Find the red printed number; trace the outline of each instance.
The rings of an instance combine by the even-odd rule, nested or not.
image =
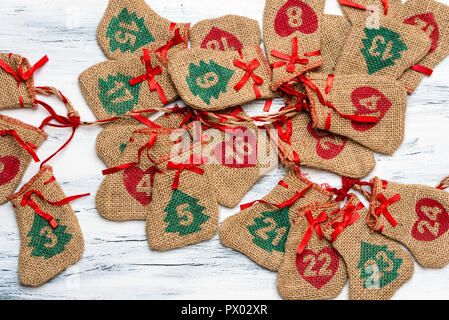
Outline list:
[[[419,241],[433,241],[439,238],[449,230],[449,216],[446,210],[442,204],[437,201],[432,199],[425,198],[418,201],[415,210],[419,219],[415,224],[412,230],[412,236]]]
[[[307,249],[300,255],[296,255],[296,263],[297,269],[302,278],[318,290],[322,289],[335,275],[339,267],[339,257],[334,248],[327,247],[317,253]]]
[[[316,14],[312,8],[308,5],[301,1],[297,0],[289,0],[285,5],[281,7],[276,16],[274,24],[274,28],[277,34],[282,37],[286,37],[291,35],[296,31],[306,34],[312,34],[316,32],[318,28],[318,18]]]

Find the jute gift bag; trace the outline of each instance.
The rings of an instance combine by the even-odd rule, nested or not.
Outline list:
[[[271,71],[260,47],[256,46],[238,51],[218,51],[199,48],[183,50],[175,54],[169,63],[168,69],[177,90],[182,99],[190,106],[196,109],[211,111],[218,111],[237,106],[258,99],[269,99],[274,97],[274,93],[270,90]]]
[[[368,212],[356,196],[352,196],[339,213],[327,222],[322,227],[325,236],[344,259],[349,277],[349,295],[351,300],[385,300],[390,299],[401,286],[413,276],[414,266],[412,258],[394,241],[370,230],[366,223]]]
[[[193,26],[190,33],[191,48],[199,48],[223,51],[232,50],[240,51],[244,48],[250,47],[259,46],[261,41],[261,33],[258,21],[246,17],[234,15],[226,15],[218,18],[203,20]]]
[[[0,109],[32,108],[33,109],[37,108],[36,99],[36,90],[33,76],[36,70],[49,60],[46,56],[43,58],[32,67],[27,59],[19,55],[10,53],[0,53],[0,83],[1,87],[0,92]]]
[[[158,53],[149,52],[147,48],[140,52],[144,55],[136,55],[132,57],[100,63],[84,71],[79,77],[79,84],[83,95],[86,101],[98,120],[104,120],[128,114],[132,112],[139,112],[165,106],[169,103],[174,101],[179,97],[167,71],[166,64]]]
[[[263,26],[264,42],[268,59],[273,70],[273,89],[276,90],[283,84],[288,82],[295,77],[315,68],[319,67],[324,64],[320,52],[320,45],[321,27],[324,8],[324,0],[266,0],[263,22]]]
[[[284,179],[262,200],[248,208],[242,207],[243,211],[228,218],[223,222],[220,228],[220,240],[223,245],[239,251],[261,266],[270,270],[277,271],[282,262],[284,257],[286,241],[291,227],[291,220],[295,216],[297,209],[306,205],[317,203],[329,202],[333,195],[319,186],[302,177],[297,170],[290,170]]]
[[[84,249],[84,239],[76,216],[69,202],[77,199],[83,196],[66,197],[63,191],[54,178],[52,168],[45,165],[19,192],[9,197],[14,207],[20,233],[19,278],[21,284],[34,287],[42,285],[78,261],[82,256]]]
[[[329,242],[325,239],[321,229],[321,224],[333,215],[338,213],[340,209],[340,202],[312,205],[300,209],[296,218],[293,223],[287,239],[285,257],[278,271],[277,286],[278,291],[282,298],[289,300],[315,300],[332,299],[340,294],[347,280],[348,276],[346,270],[346,266],[342,258]]]
[[[149,149],[149,157],[157,159],[157,166],[162,171],[156,174],[154,184],[154,196],[146,216],[147,223],[146,229],[149,245],[152,250],[166,251],[187,246],[211,239],[218,232],[219,209],[216,197],[216,193],[211,181],[209,173],[205,168],[204,161],[195,152],[194,145],[190,145],[186,148],[179,147],[178,152],[173,151],[162,156],[160,149]],[[165,145],[173,144],[173,140],[168,133],[160,133],[156,144],[161,143]],[[136,134],[151,135],[151,129],[142,129]]]
[[[192,128],[188,131],[192,134],[193,141],[200,141],[200,138],[207,137],[207,143],[203,144],[202,155],[206,162],[205,167],[210,176],[211,182],[216,190],[218,203],[226,207],[233,208],[240,202],[249,189],[271,170],[277,165],[277,155],[268,138],[264,133],[259,131],[255,123],[247,122],[235,127],[224,127],[219,128],[200,126],[198,122],[194,122]],[[239,116],[244,116],[246,115],[240,107],[231,110],[227,110],[223,113]]]
[[[352,25],[359,24],[365,24],[367,21],[372,24],[376,22],[377,17],[388,15],[394,17],[398,15],[402,8],[402,0],[352,0],[354,1],[346,0],[338,0],[339,3],[344,14],[351,23]]]
[[[407,94],[403,84],[390,78],[370,76],[337,75],[311,74],[309,79],[304,79],[310,102],[310,113],[313,120],[313,127],[332,132],[347,137],[376,152],[391,155],[401,145],[404,135],[404,127],[407,102]]]
[[[334,69],[339,58],[347,38],[351,31],[351,27],[346,18],[342,16],[324,14],[323,19],[320,41],[321,45],[321,54],[324,64],[317,69],[317,72],[330,74],[333,73]]]
[[[109,125],[103,130],[100,133],[97,137],[96,144],[96,149],[97,153],[102,160],[108,167],[112,167],[116,166],[118,161],[123,153],[130,139],[133,132],[146,127],[149,126],[169,128],[177,128],[182,124],[186,118],[186,113],[176,112],[174,113],[168,113],[163,115],[154,121],[150,121],[146,118],[142,120],[141,116],[137,116],[137,119],[132,118],[124,124],[121,120],[118,124],[113,123]]]
[[[408,248],[419,264],[427,268],[441,268],[449,264],[449,194],[443,190],[421,185],[406,185],[382,180],[376,177],[372,181],[372,195],[370,203],[370,213],[368,224],[375,230],[386,236],[403,244]]]
[[[116,221],[145,220],[151,203],[153,198],[154,190],[153,190],[156,173],[160,172],[156,165],[156,161],[164,155],[170,155],[173,143],[168,144],[166,141],[162,141],[158,134],[166,131],[170,132],[173,130],[161,128],[159,129],[153,128],[151,134],[138,134],[137,131],[133,133],[122,154],[115,164],[116,166],[103,171],[106,176],[100,186],[96,196],[96,203],[97,209],[101,216],[109,220]],[[161,156],[156,158],[150,158],[147,153],[151,148],[153,153],[157,152]]]
[[[299,162],[302,165],[321,169],[336,173],[343,176],[354,178],[360,178],[365,176],[373,170],[376,164],[373,152],[357,143],[347,138],[314,128],[311,118],[305,111],[290,119],[286,119],[285,123],[267,125],[267,131],[273,143],[279,151],[279,157],[284,164]]]
[[[431,47],[426,56],[420,61],[402,74],[399,81],[403,82],[409,93],[413,93],[425,76],[430,76],[433,71],[432,69],[441,61],[449,55],[449,6],[434,0],[408,0],[405,4],[403,10],[401,11],[400,18],[404,23],[416,26],[427,33],[432,42]]]
[[[0,143],[2,147],[0,150],[0,204],[6,203],[8,196],[14,192],[20,183],[27,168],[32,158],[38,163],[39,160],[34,150],[42,144],[47,139],[47,135],[44,131],[15,119],[6,116],[0,115]]]
[[[397,79],[408,69],[420,61],[428,52],[431,46],[431,41],[425,32],[414,26],[405,24],[394,18],[384,16],[380,18],[380,24],[378,28],[368,28],[364,24],[354,25],[346,43],[335,70],[335,74],[357,74],[383,76]]]
[[[187,48],[188,42],[190,24],[182,24],[174,23],[160,16],[146,4],[145,0],[110,0],[109,4],[97,30],[97,39],[100,46],[109,59],[117,59],[129,56],[137,52],[141,52],[141,48],[148,48],[159,51],[165,58],[170,51],[175,51]]]

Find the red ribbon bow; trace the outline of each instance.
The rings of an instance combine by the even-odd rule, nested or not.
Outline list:
[[[304,58],[300,58],[298,55],[298,39],[299,38],[296,37],[292,38],[292,54],[290,55],[274,50],[271,51],[271,55],[285,61],[280,61],[276,62],[271,65],[272,69],[279,68],[284,66],[287,65],[286,70],[286,71],[290,73],[294,73],[295,72],[296,64],[301,64],[305,65],[309,63],[309,59]]]
[[[321,227],[321,223],[324,223],[328,218],[328,216],[326,212],[322,212],[316,219],[313,218],[312,213],[313,212],[309,211],[305,215],[308,221],[309,225],[310,225],[305,234],[297,250],[297,254],[302,254],[304,251],[314,231],[316,231],[317,234],[320,240],[322,240],[324,236]]]
[[[359,213],[358,212],[362,207],[363,209],[363,205],[364,204],[360,203],[356,206],[349,204],[348,206],[345,210],[343,216],[343,221],[341,222],[335,222],[331,225],[334,230],[332,234],[331,233],[331,238],[330,242],[333,243],[343,230],[347,227],[355,223],[360,217]]]
[[[244,75],[240,81],[234,86],[234,88],[237,92],[240,91],[250,78],[252,78],[254,82],[253,86],[255,94],[257,99],[261,99],[261,94],[259,89],[258,86],[262,85],[264,81],[263,79],[254,73],[254,70],[258,68],[260,66],[260,62],[256,59],[252,60],[248,65],[243,62],[236,59],[234,61],[234,65],[237,67],[242,69],[246,71]]]
[[[175,31],[175,33],[174,37],[167,42],[167,44],[157,49],[156,52],[158,52],[165,58],[166,58],[169,50],[173,47],[183,42],[184,40],[182,36],[180,34],[180,30],[178,27]]]
[[[6,72],[10,74],[16,79],[18,86],[20,85],[20,81],[25,81],[27,80],[40,68],[49,60],[47,56],[45,56],[39,60],[36,64],[31,67],[25,72],[23,72],[23,68],[21,63],[18,67],[17,72],[12,69],[6,62],[0,59],[0,68],[1,68]]]
[[[163,73],[162,67],[158,66],[154,68],[152,66],[150,54],[149,49],[145,48],[143,50],[143,62],[145,66],[147,73],[132,79],[128,81],[132,86],[145,81],[148,81],[150,91],[157,91],[161,101],[164,105],[169,104],[164,91],[160,84],[155,80],[155,76]]]
[[[139,148],[138,153],[138,160],[135,162],[124,164],[119,165],[115,167],[103,170],[101,174],[106,175],[112,174],[117,172],[137,165],[140,164],[143,151],[146,149],[148,158],[151,162],[152,160],[148,154],[148,150],[152,148],[155,143],[157,139],[157,133],[153,132],[152,132],[150,136],[150,137],[149,141]],[[163,173],[163,171],[157,169],[158,174],[159,173]]]
[[[33,149],[37,149],[37,147],[29,142],[25,142],[23,141],[15,130],[1,130],[0,132],[0,136],[6,136],[8,135],[14,137],[17,142],[28,152],[35,162],[39,162],[40,161],[38,157]]]
[[[172,170],[178,170],[175,175],[175,178],[172,187],[173,191],[179,188],[180,178],[181,173],[185,170],[196,173],[201,175],[205,174],[203,169],[198,167],[200,165],[204,163],[202,158],[201,163],[197,164],[193,164],[193,156],[192,156],[188,164],[176,163],[170,161],[167,165],[167,169]]]
[[[24,195],[21,202],[21,206],[29,205],[37,214],[49,222],[50,226],[54,229],[59,225],[54,218],[54,217],[47,213],[42,210],[38,205],[38,204],[31,199],[31,195],[35,194],[47,203],[54,206],[61,206],[83,197],[89,196],[91,194],[86,194],[75,196],[68,197],[63,199],[59,201],[53,202],[49,201],[44,197],[42,193],[36,190],[31,190]]]
[[[388,207],[400,200],[401,198],[399,194],[394,195],[394,196],[387,200],[383,194],[379,194],[376,198],[380,203],[380,205],[376,208],[375,213],[377,217],[378,217],[383,214],[389,223],[394,227],[396,227],[398,223],[397,222],[393,217],[388,210]],[[382,225],[379,230],[383,230],[383,226]]]
[[[280,139],[291,146],[292,144],[291,140],[293,131],[292,120],[293,119],[289,119],[284,115],[283,115],[280,120],[277,121],[272,124],[277,131]],[[283,125],[286,124],[286,129],[287,130],[283,131]]]

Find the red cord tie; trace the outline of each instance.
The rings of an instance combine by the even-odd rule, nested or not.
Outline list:
[[[154,68],[152,66],[149,49],[145,48],[143,51],[143,62],[145,66],[147,73],[143,75],[137,77],[128,81],[132,86],[145,81],[148,81],[150,91],[157,91],[161,101],[164,105],[169,104],[164,91],[160,84],[155,80],[155,76],[163,73],[162,67],[158,66]]]
[[[148,159],[152,160],[148,154],[148,150],[152,148],[154,145],[157,139],[157,133],[153,132],[152,132],[150,136],[150,137],[149,141],[139,148],[138,153],[138,160],[135,162],[124,164],[119,165],[114,167],[103,170],[102,173],[103,175],[107,175],[115,173],[135,166],[140,164],[142,153],[146,148],[147,152]],[[156,168],[155,169],[157,173],[162,173],[164,172]]]
[[[307,86],[316,93],[319,100],[322,105],[332,109],[337,112],[339,116],[345,119],[356,122],[365,123],[377,123],[378,121],[377,117],[367,116],[360,116],[344,114],[339,111],[335,106],[333,106],[331,102],[325,100],[323,95],[317,86],[311,82],[308,78],[301,74],[298,78]],[[330,119],[329,115],[326,121],[326,127],[329,126],[330,128]]]
[[[411,69],[418,72],[423,74],[427,76],[431,76],[433,74],[433,70],[424,66],[417,64],[409,68]]]
[[[16,79],[18,86],[20,85],[20,81],[25,81],[32,77],[35,72],[45,64],[49,60],[47,56],[45,56],[39,60],[36,64],[31,67],[25,72],[23,72],[23,68],[21,63],[18,67],[17,72],[12,69],[7,63],[0,59],[0,68],[1,68],[6,72],[10,74]]]
[[[178,170],[175,175],[175,178],[172,187],[173,190],[177,190],[179,188],[180,178],[181,173],[185,170],[196,173],[201,175],[205,174],[203,169],[198,167],[200,165],[204,163],[202,158],[200,164],[194,164],[188,163],[190,164],[175,163],[170,161],[167,165],[167,169],[172,170]],[[192,161],[192,156],[191,159]]]
[[[343,216],[343,221],[341,222],[334,222],[331,226],[334,230],[332,234],[331,233],[331,238],[330,242],[333,243],[345,228],[355,223],[360,217],[358,211],[363,208],[363,205],[364,204],[360,203],[356,206],[349,204],[348,206],[345,210]]]
[[[397,222],[393,217],[388,210],[388,207],[392,205],[401,199],[400,195],[398,194],[394,195],[394,196],[387,200],[383,194],[379,194],[376,198],[380,203],[380,205],[376,208],[375,213],[377,217],[378,217],[383,214],[389,223],[394,227],[396,227],[398,223]],[[382,225],[379,230],[383,230],[383,226]]]
[[[0,136],[11,136],[15,138],[15,139],[21,146],[24,149],[28,152],[35,162],[39,162],[40,160],[33,149],[37,149],[37,147],[29,142],[25,142],[23,141],[15,130],[1,130],[0,132]]]
[[[339,0],[339,3],[343,5],[363,10],[367,10],[367,7],[364,6],[357,3],[353,1],[347,0]],[[389,5],[388,0],[381,0],[382,3],[384,7],[384,14],[387,15],[388,13]]]
[[[265,81],[260,77],[254,73],[254,70],[258,68],[260,66],[260,62],[256,59],[253,60],[247,65],[242,61],[235,59],[234,61],[234,65],[239,68],[244,69],[242,70],[246,71],[244,75],[240,81],[234,86],[234,88],[237,92],[240,91],[250,78],[252,78],[254,82],[253,86],[255,94],[257,99],[261,99],[261,94],[259,89],[258,86],[262,85]]]
[[[167,42],[167,44],[157,49],[156,52],[158,52],[165,58],[167,58],[168,51],[173,47],[184,42],[184,40],[182,36],[180,34],[180,30],[178,27],[175,31],[175,33],[174,37]]]
[[[285,61],[279,61],[272,64],[271,67],[273,69],[279,68],[287,65],[286,71],[290,73],[294,73],[296,68],[296,64],[301,64],[306,65],[309,63],[309,59],[303,58],[298,57],[298,37],[293,37],[292,40],[292,54],[290,55],[274,50],[271,51],[271,55]]]
[[[296,194],[291,198],[287,200],[280,204],[276,204],[268,202],[264,200],[257,200],[250,203],[246,204],[240,206],[241,211],[251,207],[257,203],[261,203],[271,205],[277,207],[278,209],[282,209],[286,207],[290,207],[297,201],[301,198],[304,197],[305,193],[309,191],[313,186],[314,185],[309,185],[308,187],[301,191],[296,191]]]
[[[305,234],[297,250],[297,254],[302,254],[304,251],[314,231],[316,231],[317,234],[320,240],[322,240],[324,236],[321,227],[321,223],[324,223],[328,218],[328,216],[326,212],[322,212],[315,220],[313,217],[311,211],[308,211],[305,215],[308,221],[309,225],[310,225]]]
[[[56,202],[49,201],[44,197],[42,193],[36,190],[31,190],[24,195],[21,202],[21,206],[26,207],[24,206],[29,205],[38,215],[47,220],[51,227],[54,229],[59,225],[54,218],[54,217],[47,213],[42,210],[38,205],[38,204],[31,199],[31,195],[35,194],[47,203],[53,206],[62,206],[80,198],[85,197],[91,194],[86,194],[75,196],[68,197]]]

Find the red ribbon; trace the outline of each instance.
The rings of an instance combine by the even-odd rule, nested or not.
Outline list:
[[[418,72],[423,74],[427,76],[431,76],[433,74],[433,70],[424,66],[416,64],[409,69],[411,69]]]
[[[148,154],[148,150],[153,147],[157,139],[157,133],[153,132],[154,133],[151,133],[149,141],[139,148],[138,153],[138,158],[137,162],[135,162],[124,164],[118,165],[118,166],[103,170],[101,174],[106,175],[112,174],[125,169],[136,166],[136,165],[140,164],[143,151],[146,149],[148,158],[152,161]],[[158,169],[157,170],[158,173],[162,173],[164,172]]]
[[[241,211],[242,211],[253,206],[253,205],[257,203],[261,203],[265,204],[272,205],[280,209],[282,209],[286,207],[290,207],[298,200],[303,197],[304,197],[305,193],[309,191],[313,186],[314,185],[309,185],[309,186],[300,192],[296,190],[296,194],[291,198],[287,200],[280,204],[276,204],[268,202],[264,200],[257,200],[250,203],[246,204],[240,206]]]
[[[394,196],[387,200],[383,194],[379,194],[376,198],[380,203],[380,205],[376,208],[375,213],[377,217],[378,217],[383,214],[389,223],[394,227],[396,227],[398,223],[397,222],[393,217],[388,210],[388,207],[400,200],[401,198],[399,194],[394,195]],[[380,228],[383,229],[383,226]]]
[[[353,1],[347,0],[339,0],[339,3],[343,5],[352,7],[357,9],[366,10],[367,10],[367,7],[364,6],[357,3]],[[387,15],[388,13],[389,5],[388,0],[381,0],[381,1],[384,6],[384,14]]]
[[[320,240],[322,240],[324,236],[321,227],[321,223],[324,223],[328,218],[328,216],[326,212],[322,212],[316,219],[313,218],[312,213],[311,211],[308,211],[305,215],[308,221],[309,225],[310,225],[305,234],[297,250],[297,254],[302,254],[304,251],[314,231],[316,231],[317,234]]]
[[[164,91],[160,84],[155,80],[155,76],[163,73],[162,67],[158,66],[154,68],[152,66],[150,54],[149,49],[145,48],[143,50],[143,62],[145,66],[147,73],[132,79],[128,81],[132,86],[145,81],[148,81],[150,91],[157,91],[161,101],[164,105],[169,104]]]
[[[46,199],[45,198],[42,193],[36,190],[31,190],[24,195],[21,202],[21,206],[25,206],[28,205],[33,208],[34,211],[40,216],[49,222],[50,226],[54,229],[59,225],[54,218],[54,217],[47,213],[42,210],[38,205],[38,204],[31,199],[31,195],[35,194],[47,203],[53,206],[61,206],[83,197],[89,196],[91,194],[86,194],[75,196],[68,197],[56,202],[52,202]]]
[[[335,194],[337,196],[335,200],[336,201],[342,201],[347,198],[351,198],[351,194],[349,194],[349,191],[356,185],[364,186],[369,185],[370,187],[371,183],[367,182],[363,182],[358,179],[355,179],[346,177],[342,177],[342,187],[343,188],[339,189],[328,187],[325,189],[328,191]]]
[[[363,205],[364,204],[360,203],[356,206],[352,205],[354,204],[349,204],[347,208],[345,210],[343,216],[343,221],[341,222],[335,222],[331,225],[334,230],[331,235],[331,239],[330,241],[332,244],[345,228],[355,223],[360,217],[358,211],[363,208]]]
[[[204,164],[202,160],[200,164],[194,164],[188,163],[190,164],[175,163],[170,161],[167,165],[167,169],[172,170],[178,170],[175,175],[175,178],[172,187],[173,191],[179,188],[180,178],[181,173],[185,170],[196,173],[201,175],[205,174],[203,169],[198,167],[199,165]],[[191,157],[191,160],[193,160],[193,157]]]
[[[183,42],[184,40],[182,36],[180,34],[180,30],[178,27],[175,31],[175,33],[174,37],[167,42],[167,44],[157,49],[156,52],[158,52],[165,58],[167,58],[168,51],[173,47]]]
[[[360,116],[344,114],[342,113],[334,106],[330,102],[325,100],[324,97],[318,87],[314,84],[308,78],[303,75],[301,75],[297,78],[301,81],[312,90],[315,92],[321,104],[332,109],[338,113],[340,117],[351,121],[363,123],[377,123],[378,121],[379,120],[375,117],[369,116]],[[330,124],[330,121],[326,121],[329,122]]]
[[[240,81],[234,86],[234,88],[237,92],[240,91],[250,78],[252,78],[254,82],[253,86],[255,94],[257,99],[261,99],[261,94],[259,89],[258,86],[262,85],[264,81],[263,79],[254,73],[254,70],[258,68],[260,66],[260,62],[256,59],[252,60],[248,65],[244,62],[236,59],[234,61],[234,65],[239,68],[244,69],[242,70],[246,71],[244,75]]]
[[[271,51],[271,55],[285,61],[279,61],[272,64],[271,67],[273,69],[282,67],[286,65],[287,65],[286,70],[286,71],[290,73],[294,73],[295,72],[296,64],[301,64],[305,65],[309,63],[309,59],[301,58],[298,55],[298,39],[299,38],[296,37],[292,38],[292,54],[290,55],[274,50]]]
[[[284,114],[281,119],[273,123],[274,128],[277,130],[280,139],[285,142],[291,146],[292,145],[291,141],[293,130],[292,123],[292,119],[287,119],[287,118]],[[283,131],[283,125],[286,124],[286,129],[287,130]]]
[[[37,149],[37,147],[32,144],[28,142],[23,141],[15,130],[1,130],[0,132],[0,136],[11,136],[15,138],[15,139],[22,147],[24,149],[28,152],[35,162],[39,162],[40,161],[38,157],[33,149]]]
[[[46,63],[50,60],[47,58],[49,57],[45,56],[39,60],[36,64],[31,67],[25,72],[23,72],[23,69],[22,64],[18,65],[17,74],[7,63],[0,59],[0,68],[1,68],[6,72],[12,75],[16,80],[18,84],[18,86],[20,85],[20,81],[25,81],[29,79],[34,73]]]

